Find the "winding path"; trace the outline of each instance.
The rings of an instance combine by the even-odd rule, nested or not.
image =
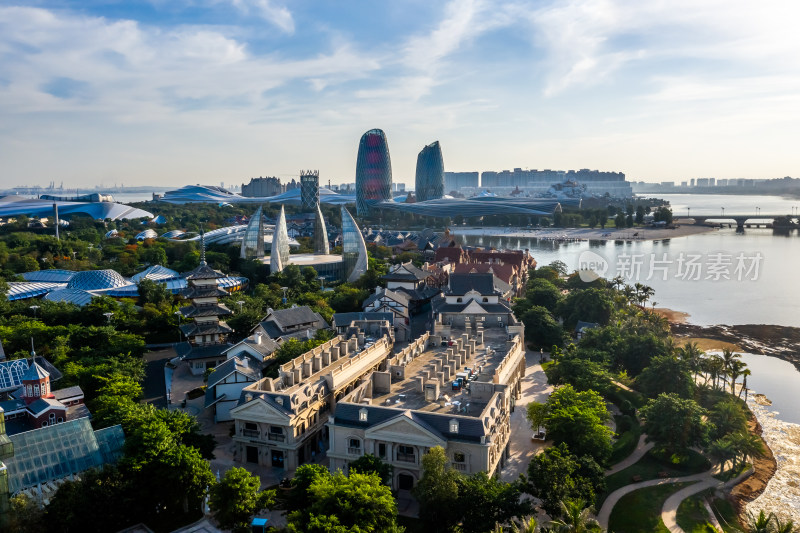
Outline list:
[[[597,520],[603,528],[608,529],[609,521],[611,513],[614,507],[622,497],[639,489],[655,486],[683,482],[692,482],[697,481],[721,483],[713,477],[715,467],[705,472],[688,476],[656,479],[645,481],[624,486],[610,494],[606,499],[597,516]],[[678,493],[694,488],[698,485],[693,485],[682,490]],[[675,506],[675,511],[677,511],[677,506],[683,498],[680,499]],[[683,531],[679,528],[675,530],[670,529],[670,531]],[[699,490],[703,490],[712,485],[708,485]],[[664,508],[662,508],[662,515],[663,517]],[[687,494],[684,498],[688,496],[692,494]]]
[[[668,530],[672,533],[685,533],[683,529],[677,524],[677,509],[683,500],[693,495],[712,487],[724,485],[724,483],[710,475],[710,471],[703,474],[709,476],[700,482],[684,488],[676,492],[667,498],[662,508],[661,518]]]
[[[647,434],[642,434],[633,453],[618,463],[612,466],[607,470],[605,471],[605,475],[608,476],[614,474],[631,466],[639,461],[649,450],[653,448],[654,443],[646,443]]]

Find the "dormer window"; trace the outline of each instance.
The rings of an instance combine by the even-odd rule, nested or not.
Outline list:
[[[368,413],[367,409],[363,408],[359,410],[359,421],[363,422],[367,422],[368,418]]]
[[[461,303],[463,300],[463,298],[462,297],[458,297],[457,299],[457,303]]]
[[[449,425],[449,432],[452,433],[458,433],[459,431],[459,424],[458,420],[452,419],[454,420],[450,420]]]

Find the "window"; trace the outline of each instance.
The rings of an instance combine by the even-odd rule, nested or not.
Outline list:
[[[462,297],[458,297],[456,301],[458,302],[456,303],[460,303],[464,300],[463,299]]]
[[[55,413],[50,413],[49,417],[51,425],[55,420],[56,417]]]
[[[269,431],[272,434],[283,434],[283,428],[279,426],[270,426]]]
[[[59,423],[63,422],[65,420],[61,417],[59,417],[58,420]]]
[[[259,431],[257,423],[248,422],[244,422],[244,429],[243,427],[242,435],[246,437],[259,437]]]
[[[378,455],[381,459],[386,457],[386,444],[384,443],[379,443],[378,446]]]
[[[27,386],[27,396],[30,397],[32,396],[32,387],[29,383]]]
[[[360,439],[354,438],[349,438],[348,441],[348,453],[352,455],[361,455],[361,443]]]
[[[415,448],[411,446],[402,445],[398,445],[397,450],[397,461],[410,462],[416,462],[415,452]]]
[[[41,428],[42,427],[47,427],[48,423],[47,421],[43,421],[42,424]]]
[[[489,301],[487,297],[483,297],[482,301],[485,303]]]
[[[245,425],[245,429],[252,430],[257,430],[258,428],[257,424],[255,423],[249,422],[245,422],[244,427]]]
[[[364,422],[366,422],[368,418],[368,413],[367,409],[363,408],[359,410],[359,421]]]
[[[280,426],[270,426],[267,436],[268,440],[274,441],[285,442],[286,438],[284,434],[284,429]]]
[[[36,383],[33,387],[33,392],[34,396],[39,396],[39,385],[37,384]]]
[[[458,433],[459,429],[459,424],[458,420],[450,420],[449,425],[449,429],[450,433]]]
[[[462,452],[455,452],[453,456],[453,461],[457,463],[465,463],[466,459],[465,454]]]

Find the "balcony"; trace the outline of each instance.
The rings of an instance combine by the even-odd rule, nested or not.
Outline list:
[[[415,463],[416,461],[416,454],[398,453],[397,452],[396,459],[399,462]]]
[[[451,463],[452,468],[459,471],[466,471],[467,467],[466,463]]]
[[[286,441],[286,437],[284,434],[280,433],[268,433],[267,437],[269,441],[284,442]]]
[[[259,430],[246,429],[242,429],[241,434],[242,432],[242,436],[252,438],[257,438],[261,435],[260,434]]]
[[[361,455],[361,448],[348,447],[348,454],[351,455]]]

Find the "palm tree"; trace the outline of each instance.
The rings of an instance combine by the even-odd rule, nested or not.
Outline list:
[[[730,348],[724,348],[722,352],[722,358],[724,366],[724,375],[727,376],[729,375],[734,361],[740,358],[741,354],[734,353]]]
[[[730,363],[728,370],[731,380],[731,394],[736,396],[735,388],[737,379],[739,378],[747,367],[747,364],[742,361],[737,360],[733,359]]]
[[[748,533],[772,533],[772,523],[775,518],[774,513],[766,514],[764,510],[761,510],[757,516],[751,512],[748,512],[747,515],[745,528]]]
[[[725,370],[725,364],[723,359],[718,355],[714,354],[707,360],[708,362],[707,370],[709,374],[712,379],[713,387],[716,389],[718,385],[719,378],[724,374]]]
[[[629,285],[626,285],[623,290],[622,292],[629,304],[632,304],[635,300],[636,302],[636,292],[634,288]]]
[[[694,372],[694,378],[696,379],[701,368],[704,352],[700,350],[696,342],[687,342],[678,352],[680,358],[687,362],[690,370]]]
[[[800,528],[795,527],[793,520],[788,520],[787,522],[783,522],[779,517],[775,516],[775,533],[797,533],[800,529]]]
[[[555,531],[566,533],[581,533],[598,532],[603,531],[596,519],[591,516],[591,508],[587,507],[583,500],[576,500],[560,501],[561,512],[562,518],[551,522],[550,526],[555,526]]]
[[[742,371],[743,381],[743,385],[739,393],[739,398],[744,390],[745,396],[745,401],[747,401],[747,376],[751,375],[751,371],[749,369],[745,369]]]
[[[511,528],[511,533],[537,533],[537,520],[531,516],[520,518],[519,527],[516,523],[512,523]]]
[[[720,472],[724,472],[727,462],[735,460],[737,454],[732,442],[727,438],[721,438],[711,443],[708,449],[708,455],[720,465]]]
[[[622,276],[616,276],[611,281],[612,283],[616,288],[618,291],[622,285],[623,285],[625,280]]]

